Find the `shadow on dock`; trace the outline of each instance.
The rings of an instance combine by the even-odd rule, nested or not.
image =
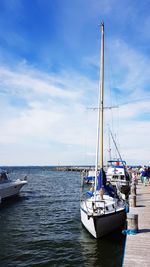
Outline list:
[[[142,233],[146,233],[150,232],[150,229],[139,229],[139,231],[137,232]]]

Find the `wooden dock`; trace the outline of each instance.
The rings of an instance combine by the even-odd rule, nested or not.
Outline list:
[[[139,232],[135,235],[127,235],[125,251],[123,267],[133,267],[131,266],[140,267],[150,267],[150,184],[146,186],[145,186],[140,183],[137,186],[136,208],[130,208],[130,213],[137,214],[138,214],[138,224]]]

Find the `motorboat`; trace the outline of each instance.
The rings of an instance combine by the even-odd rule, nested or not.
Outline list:
[[[22,187],[27,184],[27,176],[26,176],[22,179],[11,180],[6,171],[0,171],[0,202],[4,199],[18,195]]]
[[[108,161],[108,165],[106,173],[107,181],[109,181],[112,185],[116,186],[121,193],[124,194],[125,198],[128,198],[130,191],[130,186],[131,182],[130,180],[130,176],[127,170],[126,163],[126,162],[122,160],[117,159],[115,160],[110,160]]]
[[[82,173],[82,181],[83,185],[90,185],[94,184],[95,176],[95,170],[91,169],[91,170],[86,171]]]

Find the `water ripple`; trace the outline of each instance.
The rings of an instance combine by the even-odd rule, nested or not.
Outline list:
[[[23,190],[18,198],[14,200],[10,200],[2,204],[0,210],[0,266],[3,267],[30,267],[34,266],[45,267],[81,266],[108,267],[121,267],[125,239],[120,233],[115,233],[115,236],[111,236],[98,240],[93,239],[82,226],[80,220],[79,206],[80,194],[80,174],[72,172],[57,172],[44,170],[41,168],[29,168],[24,169],[16,168],[13,173],[15,177],[28,174],[28,184]]]

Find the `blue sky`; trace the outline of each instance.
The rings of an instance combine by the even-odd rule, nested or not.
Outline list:
[[[108,158],[108,128],[110,127],[116,139],[120,151],[127,164],[150,164],[149,157],[150,149],[149,140],[150,118],[150,10],[150,1],[125,0],[22,0],[0,0],[0,104],[1,108],[0,117],[0,165],[53,165],[94,164],[95,160],[96,127],[97,113],[89,108],[97,106],[99,79],[100,37],[100,24],[103,19],[105,26],[105,100],[106,106],[117,105],[118,108],[105,112],[105,162]],[[112,146],[112,152],[116,155]]]

